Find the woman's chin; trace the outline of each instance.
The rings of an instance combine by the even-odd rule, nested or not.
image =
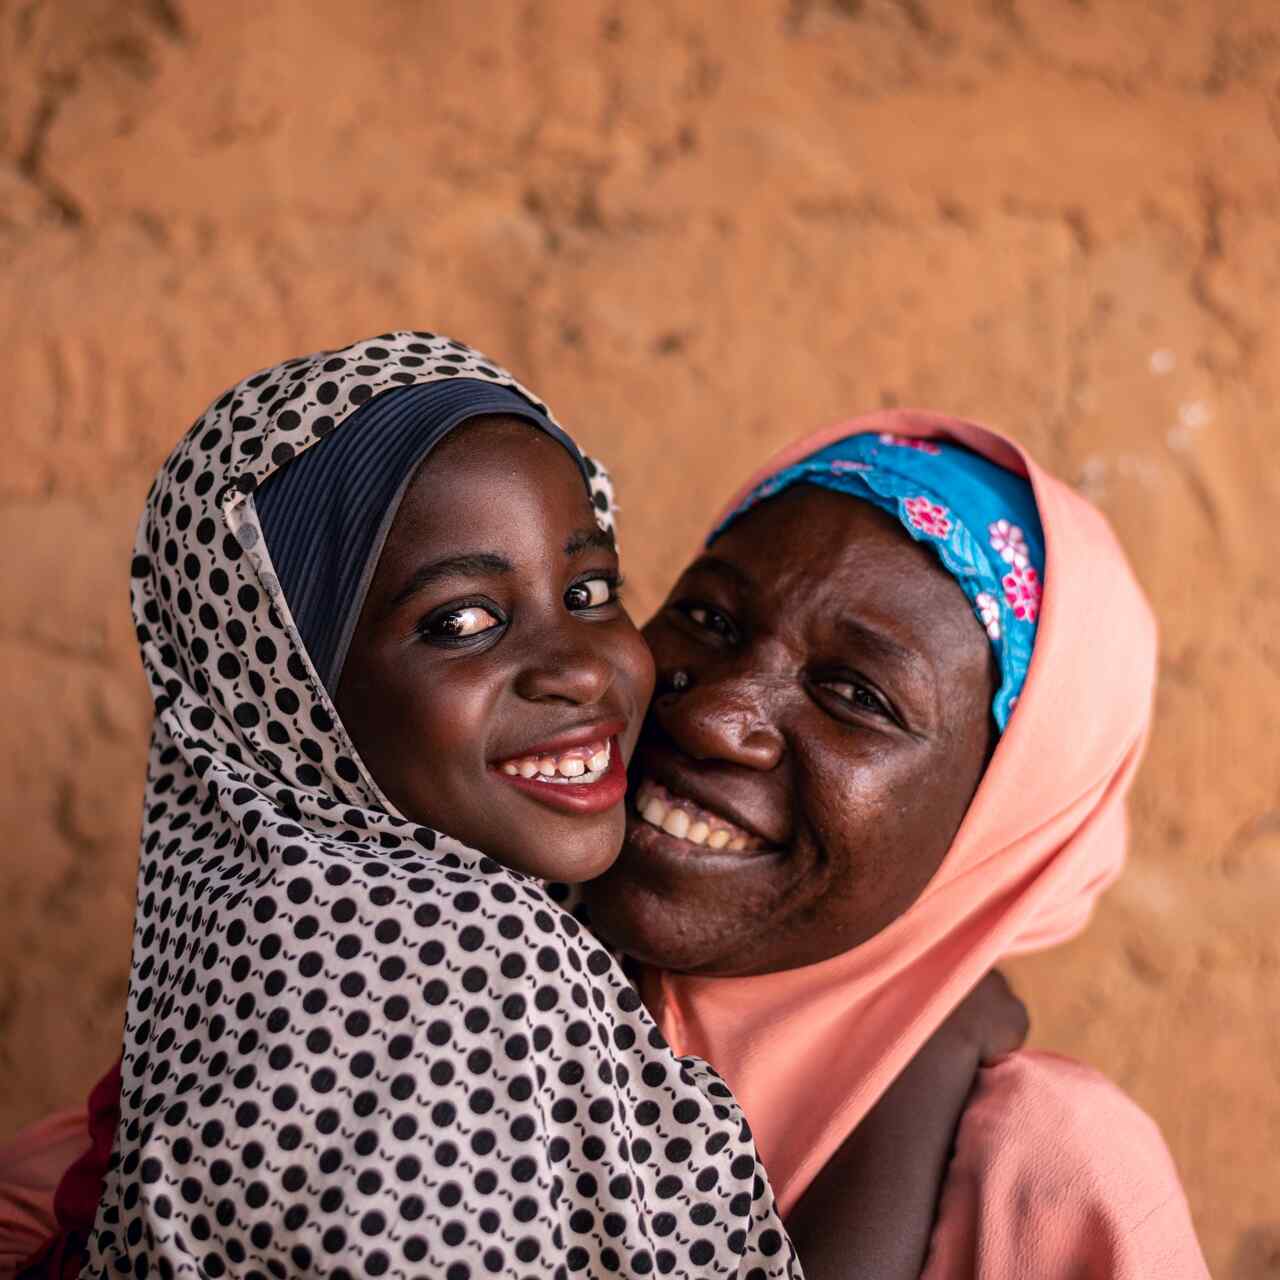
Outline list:
[[[670,896],[631,872],[629,851],[624,850],[623,856],[598,878],[584,886],[584,896],[590,912],[593,931],[608,945],[645,965],[681,972],[704,971],[713,966],[718,949],[717,940],[707,929],[708,919],[697,908]]]

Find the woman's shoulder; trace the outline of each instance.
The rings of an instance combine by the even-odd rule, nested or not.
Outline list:
[[[962,1273],[984,1280],[1030,1275],[1046,1280],[1085,1274],[1120,1280],[1158,1275],[1171,1280],[1207,1280],[1208,1274],[1173,1160],[1155,1122],[1118,1086],[1087,1065],[1054,1054],[1023,1050],[981,1071],[958,1131],[954,1158],[945,1183],[927,1276],[932,1280]]]
[[[1079,1061],[1046,1051],[1018,1051],[981,1070],[963,1124],[988,1141],[1013,1142],[1031,1156],[1037,1143],[1051,1139],[1060,1154],[1096,1168],[1099,1173],[1114,1160],[1129,1166],[1136,1159],[1157,1155],[1171,1162],[1158,1127],[1138,1103],[1102,1073]]]

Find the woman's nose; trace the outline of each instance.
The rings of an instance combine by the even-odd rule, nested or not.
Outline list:
[[[613,683],[615,672],[613,664],[607,660],[605,636],[596,637],[584,630],[577,635],[546,637],[543,641],[530,645],[515,682],[516,694],[530,702],[562,702],[573,705],[589,705],[602,699]]]
[[[767,701],[758,682],[737,678],[729,678],[705,682],[695,679],[686,690],[663,694],[654,701],[652,714],[680,750],[696,760],[726,762],[761,771],[771,770],[781,761],[785,748],[784,738],[768,714]]]

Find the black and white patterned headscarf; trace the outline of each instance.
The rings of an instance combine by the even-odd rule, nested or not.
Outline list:
[[[609,954],[535,882],[397,814],[359,759],[299,636],[270,560],[251,496],[262,482],[379,392],[404,384],[469,378],[510,387],[544,411],[510,376],[467,347],[430,333],[400,332],[282,364],[238,383],[196,422],[163,466],[148,498],[134,554],[132,602],[143,663],[155,701],[124,1044],[121,1119],[85,1275],[278,1277],[690,1276],[778,1277],[799,1273],[743,1117],[727,1088],[704,1062],[675,1059]],[[591,482],[610,508],[607,480],[598,472]]]

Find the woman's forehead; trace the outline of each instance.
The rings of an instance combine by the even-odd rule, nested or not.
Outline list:
[[[873,628],[912,648],[930,650],[959,640],[985,655],[986,639],[962,590],[929,548],[911,539],[896,521],[880,510],[849,495],[801,484],[752,508],[712,544],[704,561],[705,570],[734,577],[762,611],[781,611],[777,617],[831,624],[836,629]]]
[[[926,591],[955,584],[928,549],[908,536],[896,520],[870,504],[852,496],[809,485],[798,485],[753,507],[710,546],[711,555],[743,563],[761,593],[807,586],[811,589],[832,589],[855,581],[871,591]]]

